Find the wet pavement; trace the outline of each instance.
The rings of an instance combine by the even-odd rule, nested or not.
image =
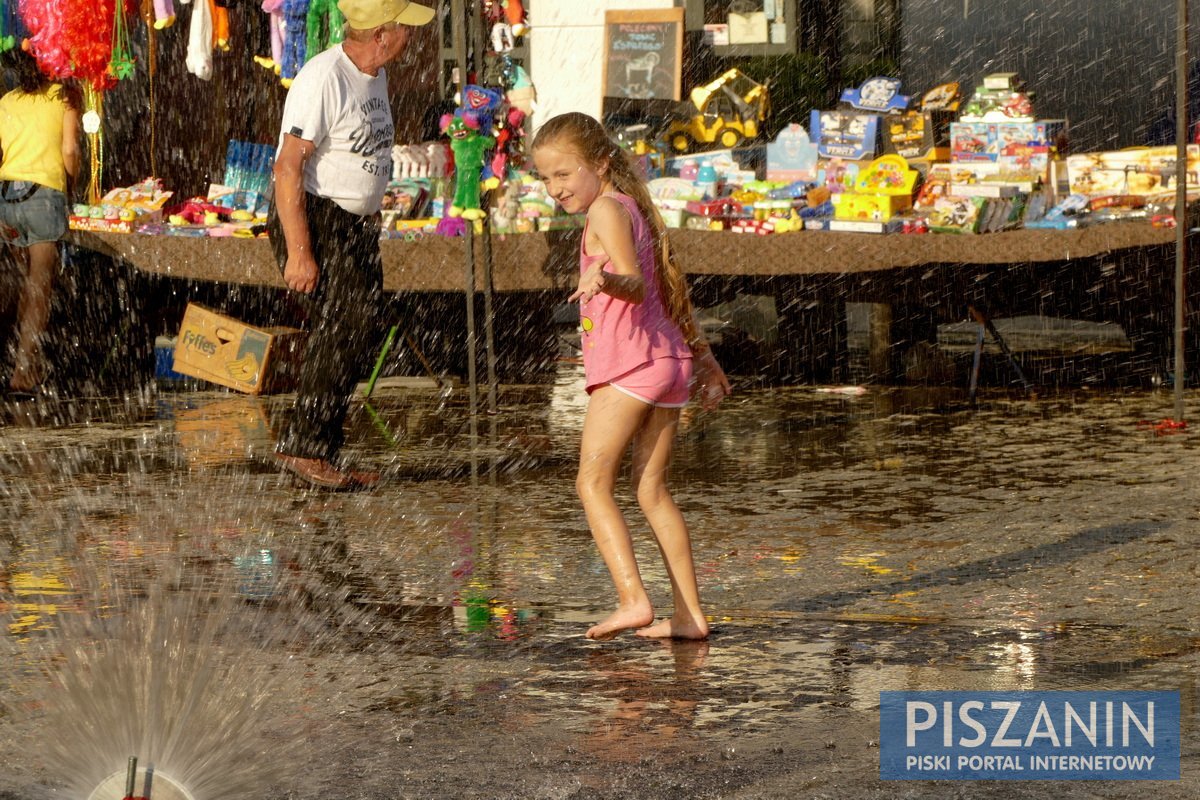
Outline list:
[[[831,391],[816,388],[742,389],[715,414],[686,413],[673,472],[676,496],[693,530],[701,591],[714,630],[709,642],[587,641],[582,633],[612,605],[612,590],[573,493],[573,466],[584,401],[578,367],[564,364],[551,385],[501,387],[497,414],[469,418],[463,389],[387,387],[351,414],[351,455],[386,472],[387,484],[372,493],[328,494],[298,488],[270,464],[271,444],[289,399],[187,391],[6,406],[0,435],[0,612],[0,659],[13,667],[0,672],[0,798],[83,797],[138,750],[200,798],[739,798],[974,797],[1194,797],[1197,793],[1197,536],[1200,494],[1195,434],[1155,429],[1173,411],[1170,393],[1077,391],[1031,400],[997,391],[971,409],[958,389]],[[1178,689],[1183,709],[1181,782],[885,782],[878,780],[879,691],[900,689]],[[656,601],[669,602],[668,584],[646,526],[631,514],[644,574]]]

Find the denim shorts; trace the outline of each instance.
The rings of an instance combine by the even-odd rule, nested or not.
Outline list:
[[[43,242],[55,242],[66,234],[68,217],[66,197],[63,192],[38,184],[25,181],[0,181],[0,242],[24,247]]]

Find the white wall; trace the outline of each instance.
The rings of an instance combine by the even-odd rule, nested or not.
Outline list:
[[[671,8],[683,4],[668,0],[531,0],[529,18],[530,76],[537,89],[537,106],[533,119],[534,128],[557,114],[576,110],[599,118],[602,108],[603,52],[605,11]]]

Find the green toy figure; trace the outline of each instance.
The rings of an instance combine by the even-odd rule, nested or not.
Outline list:
[[[494,144],[493,137],[481,134],[479,130],[480,123],[474,115],[466,113],[460,116],[444,115],[441,121],[441,130],[450,136],[454,161],[455,183],[455,195],[447,215],[474,221],[484,217],[485,213],[480,207],[480,181],[486,153]]]
[[[336,0],[311,0],[307,11],[306,22],[307,39],[306,44],[306,59],[311,58],[331,46],[342,42],[344,38],[345,19],[338,7]]]

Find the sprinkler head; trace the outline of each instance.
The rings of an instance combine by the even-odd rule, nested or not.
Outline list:
[[[88,797],[88,800],[195,800],[194,796],[178,782],[166,774],[151,767],[137,767],[137,758],[131,758],[127,769],[114,772],[98,784]]]

